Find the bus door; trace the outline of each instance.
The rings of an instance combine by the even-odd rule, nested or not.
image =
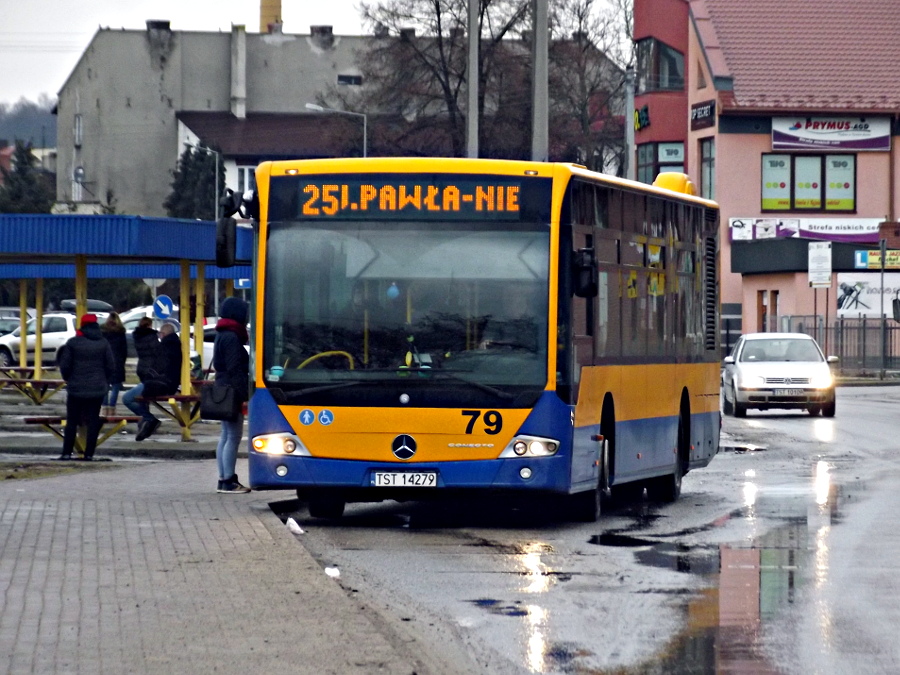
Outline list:
[[[579,390],[582,385],[582,371],[593,365],[595,356],[596,308],[597,301],[596,284],[597,269],[592,228],[575,224],[572,229],[572,258],[579,275],[586,269],[593,269],[593,290],[588,290],[582,285],[585,280],[583,276],[570,290],[570,355],[572,384],[571,389],[571,403],[576,405],[580,396]],[[599,476],[597,463],[599,447],[593,436],[599,428],[576,418],[573,440],[571,474],[571,485],[576,486],[588,483],[596,484]]]
[[[596,294],[586,297],[579,297],[573,294],[571,301],[571,318],[570,322],[572,339],[572,404],[577,403],[582,369],[591,366],[594,362],[596,307]],[[577,255],[579,251],[590,251],[593,258],[594,242],[593,232],[591,227],[576,224],[573,228],[573,255]]]

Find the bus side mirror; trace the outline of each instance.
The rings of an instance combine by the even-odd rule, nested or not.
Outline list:
[[[900,298],[894,298],[892,302],[893,316],[894,321],[900,323]]]
[[[234,266],[236,257],[236,230],[237,224],[235,219],[231,217],[219,218],[216,224],[216,266],[225,268]]]
[[[593,297],[597,295],[598,289],[598,272],[593,249],[581,249],[576,252],[573,267],[573,292],[575,296],[583,298]]]
[[[259,203],[258,192],[254,189],[244,194],[236,193],[228,187],[224,192],[219,201],[222,211],[223,217],[229,217],[237,214],[243,218],[255,220],[259,220]]]

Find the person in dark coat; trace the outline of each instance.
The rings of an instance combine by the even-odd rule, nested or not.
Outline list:
[[[155,432],[162,422],[151,413],[148,403],[136,400],[141,396],[155,397],[175,394],[180,386],[182,362],[181,342],[173,324],[164,322],[159,331],[160,338],[155,360],[145,371],[141,382],[126,393],[123,399],[124,404],[135,414],[141,416],[135,441],[143,441]]]
[[[149,376],[155,365],[159,350],[159,336],[157,330],[153,328],[153,320],[148,317],[142,317],[132,333],[137,359],[136,373],[140,382],[144,382]]]
[[[127,356],[127,342],[125,328],[117,312],[111,312],[102,326],[102,333],[112,349],[115,365],[115,371],[111,379],[109,389],[103,403],[104,408],[103,415],[108,416],[115,415],[115,410],[119,394],[125,381],[125,367]]]
[[[66,342],[59,355],[59,370],[67,384],[66,407],[66,423],[60,460],[71,459],[78,427],[82,425],[88,426],[83,459],[90,462],[93,458],[101,426],[100,409],[115,373],[115,363],[111,347],[104,337],[94,314],[84,314],[81,319],[81,327],[75,336]]]
[[[237,400],[242,404],[249,399],[249,355],[245,347],[248,342],[247,324],[249,311],[248,304],[237,296],[224,299],[220,309],[216,330],[212,363],[215,370],[215,382],[231,385],[234,389]],[[237,450],[243,435],[244,414],[240,411],[234,420],[222,420],[220,437],[216,451],[219,478],[217,492],[225,494],[248,493],[250,489],[240,484],[236,471]]]

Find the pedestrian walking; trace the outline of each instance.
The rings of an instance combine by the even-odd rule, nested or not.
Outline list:
[[[239,297],[225,298],[221,306],[217,323],[212,362],[215,372],[215,382],[232,386],[238,401],[242,404],[249,399],[249,356],[245,346],[248,342],[247,324],[249,311],[248,304]],[[241,410],[233,420],[223,420],[216,455],[219,478],[217,492],[225,494],[237,494],[250,492],[250,489],[241,484],[236,473],[237,451],[243,435],[244,414]]]
[[[146,366],[141,382],[126,393],[123,397],[123,402],[133,413],[141,418],[135,440],[142,441],[152,435],[162,423],[150,410],[148,403],[136,400],[142,396],[151,397],[165,396],[176,393],[180,385],[182,362],[181,342],[173,324],[167,322],[162,325],[159,331],[160,338],[157,347],[156,356],[151,365]]]
[[[111,347],[114,359],[115,370],[110,382],[108,391],[103,403],[103,416],[114,416],[119,394],[125,381],[125,367],[127,356],[127,341],[125,328],[117,312],[111,312],[102,326],[103,335]]]
[[[87,428],[83,460],[92,461],[102,424],[99,415],[102,403],[109,390],[109,384],[115,374],[115,364],[112,349],[105,339],[94,314],[84,314],[81,319],[81,326],[76,335],[68,340],[60,351],[58,364],[61,375],[67,384],[66,407],[66,423],[60,460],[71,460],[78,427],[85,424]]]

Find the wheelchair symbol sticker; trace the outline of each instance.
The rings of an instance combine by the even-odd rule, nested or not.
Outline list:
[[[304,426],[308,426],[314,423],[316,418],[315,414],[311,409],[306,409],[301,412],[299,416],[299,420]]]
[[[334,420],[332,412],[329,410],[321,410],[318,416],[318,422],[324,426],[329,426]]]

